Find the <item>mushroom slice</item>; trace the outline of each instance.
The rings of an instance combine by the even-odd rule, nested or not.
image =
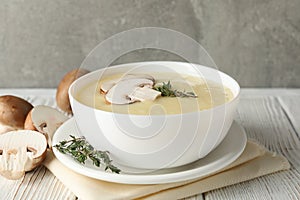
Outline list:
[[[102,83],[100,87],[100,91],[105,94],[115,85],[119,82],[124,80],[133,79],[146,79],[151,80],[154,84],[155,80],[151,75],[143,74],[127,74],[123,76],[123,77],[107,81]]]
[[[17,130],[25,128],[24,127],[24,122],[28,113],[33,107],[30,103],[23,99],[18,97],[9,95],[4,95],[6,96],[0,96],[0,134],[3,133],[13,130]]]
[[[153,101],[154,100],[159,96],[161,95],[161,92],[158,91],[146,86],[142,87],[138,87],[129,95],[128,95],[131,100],[136,101],[144,101],[149,100]]]
[[[143,86],[153,87],[154,83],[152,80],[141,78],[138,78],[134,79],[130,79],[122,80],[120,81],[109,90],[105,97],[107,102],[114,104],[129,104],[140,100],[137,99],[132,99],[128,96],[130,95],[139,87],[145,87]]]
[[[69,118],[57,110],[51,107],[42,105],[40,105],[33,108],[28,115],[25,122],[24,128],[30,130],[36,130],[45,135],[47,139],[49,147],[51,147],[52,139],[53,135],[59,126],[65,122],[65,121]]]
[[[40,165],[45,158],[46,157],[47,143],[45,136],[36,131],[26,130],[20,130],[16,131],[11,131],[0,135],[0,174],[8,179],[18,179],[24,176],[25,172],[30,171]]]
[[[100,89],[101,93],[102,93],[106,94],[118,81],[119,80],[114,80],[116,79],[108,81],[102,83]]]

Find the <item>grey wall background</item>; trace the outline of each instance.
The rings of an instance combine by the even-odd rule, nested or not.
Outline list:
[[[149,0],[145,1],[131,0],[97,0],[76,1],[72,0],[29,0],[1,0],[0,5],[0,88],[11,87],[56,87],[63,75],[68,71],[80,65],[84,58],[97,44],[116,33],[136,27],[155,26],[173,29],[188,35],[201,43],[217,63],[219,69],[233,76],[244,87],[300,87],[300,0],[253,0],[249,1],[229,0],[183,0],[179,1],[165,0]],[[115,63],[149,60],[178,60],[178,58],[171,55],[155,51],[140,51],[130,53],[121,57]]]

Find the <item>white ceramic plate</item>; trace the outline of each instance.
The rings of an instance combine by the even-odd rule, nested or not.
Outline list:
[[[126,167],[124,166],[118,166],[117,163],[112,163],[120,168],[122,172],[120,174],[110,173],[101,168],[94,167],[91,162],[86,162],[85,164],[81,164],[69,156],[61,153],[53,147],[54,153],[58,160],[67,167],[76,172],[83,175],[97,179],[112,182],[128,184],[158,184],[175,182],[188,180],[202,177],[213,173],[227,166],[237,159],[243,151],[245,147],[247,139],[244,130],[234,121],[226,137],[218,147],[205,157],[190,164],[178,167],[158,170],[144,170]],[[65,139],[69,139],[69,135],[80,136],[80,133],[73,118],[64,123],[56,132],[53,138],[53,145],[54,145]]]

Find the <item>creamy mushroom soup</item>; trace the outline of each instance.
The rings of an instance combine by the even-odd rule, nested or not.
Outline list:
[[[147,73],[146,77],[150,76],[154,78],[154,82],[153,89],[156,90],[164,84],[169,83],[173,91],[189,94],[193,94],[194,96],[176,97],[162,96],[159,92],[159,96],[154,90],[150,97],[141,100],[124,102],[124,104],[115,104],[108,101],[108,91],[103,92],[102,87],[111,84],[113,85],[115,80],[120,80],[125,75],[121,74],[118,74],[105,77],[98,81],[92,82],[81,89],[75,96],[76,99],[83,104],[100,110],[118,113],[144,115],[152,114],[150,115],[175,114],[194,112],[200,110],[205,110],[225,103],[233,99],[233,94],[230,89],[222,85],[212,81],[203,79],[199,77],[172,73]],[[127,99],[130,95],[128,91],[127,97],[125,92],[130,90],[129,86],[129,82],[122,82],[122,88],[119,92],[123,92]],[[115,94],[119,91],[115,89]],[[151,94],[145,93],[149,96]],[[121,82],[117,83],[121,85]]]

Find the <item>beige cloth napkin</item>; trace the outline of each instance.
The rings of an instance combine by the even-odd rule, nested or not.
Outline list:
[[[285,157],[270,152],[260,145],[252,141],[248,141],[245,149],[241,156],[234,162],[225,168],[208,176],[193,180],[163,184],[141,185],[120,184],[98,180],[81,175],[67,168],[57,160],[50,150],[44,163],[44,164],[56,177],[78,197],[85,200],[102,199],[153,199],[157,200],[162,199],[178,199],[213,190],[245,181],[261,176],[282,170],[289,169],[290,167],[289,163]]]

